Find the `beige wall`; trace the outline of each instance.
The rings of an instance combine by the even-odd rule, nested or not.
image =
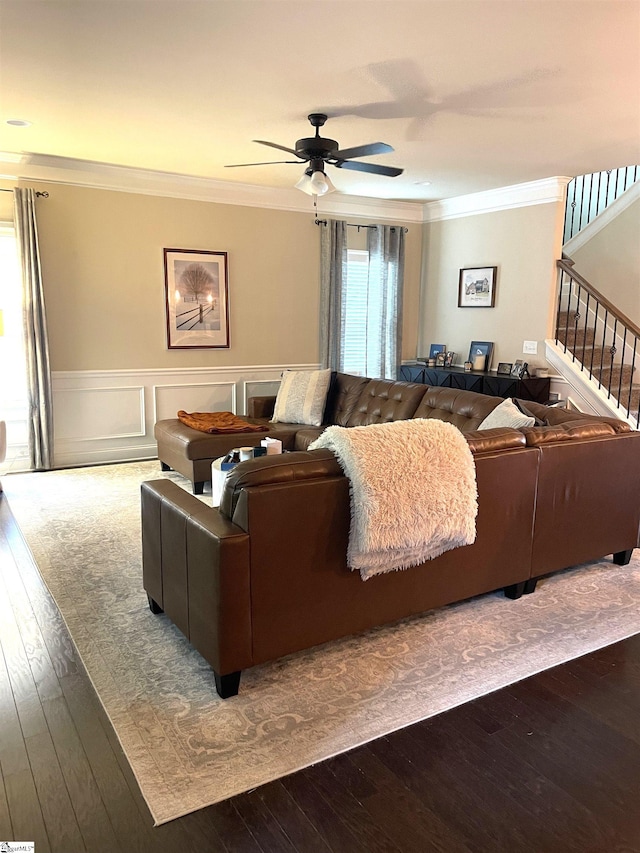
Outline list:
[[[311,208],[308,214],[32,182],[28,185],[50,192],[50,198],[38,200],[38,224],[53,371],[105,370],[131,368],[183,368],[243,365],[314,363],[318,362],[319,236]],[[163,252],[163,247],[228,251],[231,348],[227,349],[177,351],[166,348]],[[405,280],[404,349],[406,359],[415,354],[420,280],[421,226],[413,225],[407,235]]]
[[[494,341],[493,368],[501,361],[512,362],[520,358],[533,366],[546,364],[544,357],[544,340],[550,333],[556,280],[555,261],[560,255],[563,210],[560,204],[549,203],[431,223],[424,226],[424,257],[423,286],[420,310],[421,320],[418,356],[428,353],[430,343],[443,343],[457,354],[456,363],[460,364],[466,360],[471,340]],[[498,266],[495,308],[458,308],[458,280],[461,267]],[[538,356],[523,355],[523,340],[538,341]]]
[[[13,196],[11,192],[0,192],[0,222],[11,222],[13,218]],[[12,182],[5,180],[0,180],[0,188],[10,190],[13,186]]]
[[[586,279],[636,324],[640,326],[640,198],[578,248],[570,253],[575,263],[575,270]]]

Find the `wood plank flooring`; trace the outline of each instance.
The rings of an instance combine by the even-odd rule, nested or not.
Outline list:
[[[305,770],[156,828],[118,741],[78,658],[62,619],[34,565],[4,497],[0,498],[0,840],[36,841],[36,853],[192,852],[249,853],[516,853],[640,853],[640,634]]]

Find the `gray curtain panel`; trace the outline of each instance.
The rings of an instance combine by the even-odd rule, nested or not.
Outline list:
[[[367,357],[366,376],[396,379],[401,358],[402,336],[402,302],[404,271],[404,228],[399,226],[376,225],[368,228],[367,237],[369,256],[369,287],[377,292],[377,299],[371,298],[369,302],[374,316],[369,317],[368,334],[378,336],[377,345],[367,345]]]
[[[30,461],[31,469],[46,470],[53,467],[53,416],[49,353],[46,319],[38,241],[35,206],[36,198],[34,190],[14,188],[14,216],[18,250],[21,264],[23,287],[25,345],[30,413],[28,421]]]
[[[346,279],[347,257],[346,222],[341,220],[328,220],[327,225],[321,225],[321,278],[320,301],[320,362],[322,368],[341,369],[342,338],[343,288]]]

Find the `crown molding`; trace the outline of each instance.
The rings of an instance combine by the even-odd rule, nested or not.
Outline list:
[[[566,242],[563,247],[563,252],[570,256],[574,252],[580,248],[640,198],[640,180],[633,184],[612,202],[600,213],[575,235]]]
[[[424,222],[433,222],[541,204],[563,202],[566,195],[566,187],[572,178],[562,176],[533,181],[427,203],[424,207]]]
[[[306,213],[315,213],[310,197],[293,188],[275,188],[180,174],[135,168],[37,153],[25,153],[18,156],[0,153],[0,162],[5,163],[3,177],[11,180],[38,181],[107,190]],[[318,215],[355,216],[403,222],[432,222],[540,204],[564,201],[569,177],[553,177],[427,203],[384,199],[335,193],[318,199]]]
[[[310,197],[293,188],[274,188],[157,171],[133,168],[44,154],[24,153],[18,163],[8,163],[3,170],[12,173],[5,176],[16,180],[39,181],[91,188],[235,205],[276,209],[310,214],[315,212]],[[336,193],[318,200],[318,215],[332,215],[374,217],[403,222],[422,222],[422,203],[343,195]]]

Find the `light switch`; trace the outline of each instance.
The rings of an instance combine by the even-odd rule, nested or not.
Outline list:
[[[525,339],[523,346],[523,353],[528,354],[537,354],[537,341],[526,341]]]

